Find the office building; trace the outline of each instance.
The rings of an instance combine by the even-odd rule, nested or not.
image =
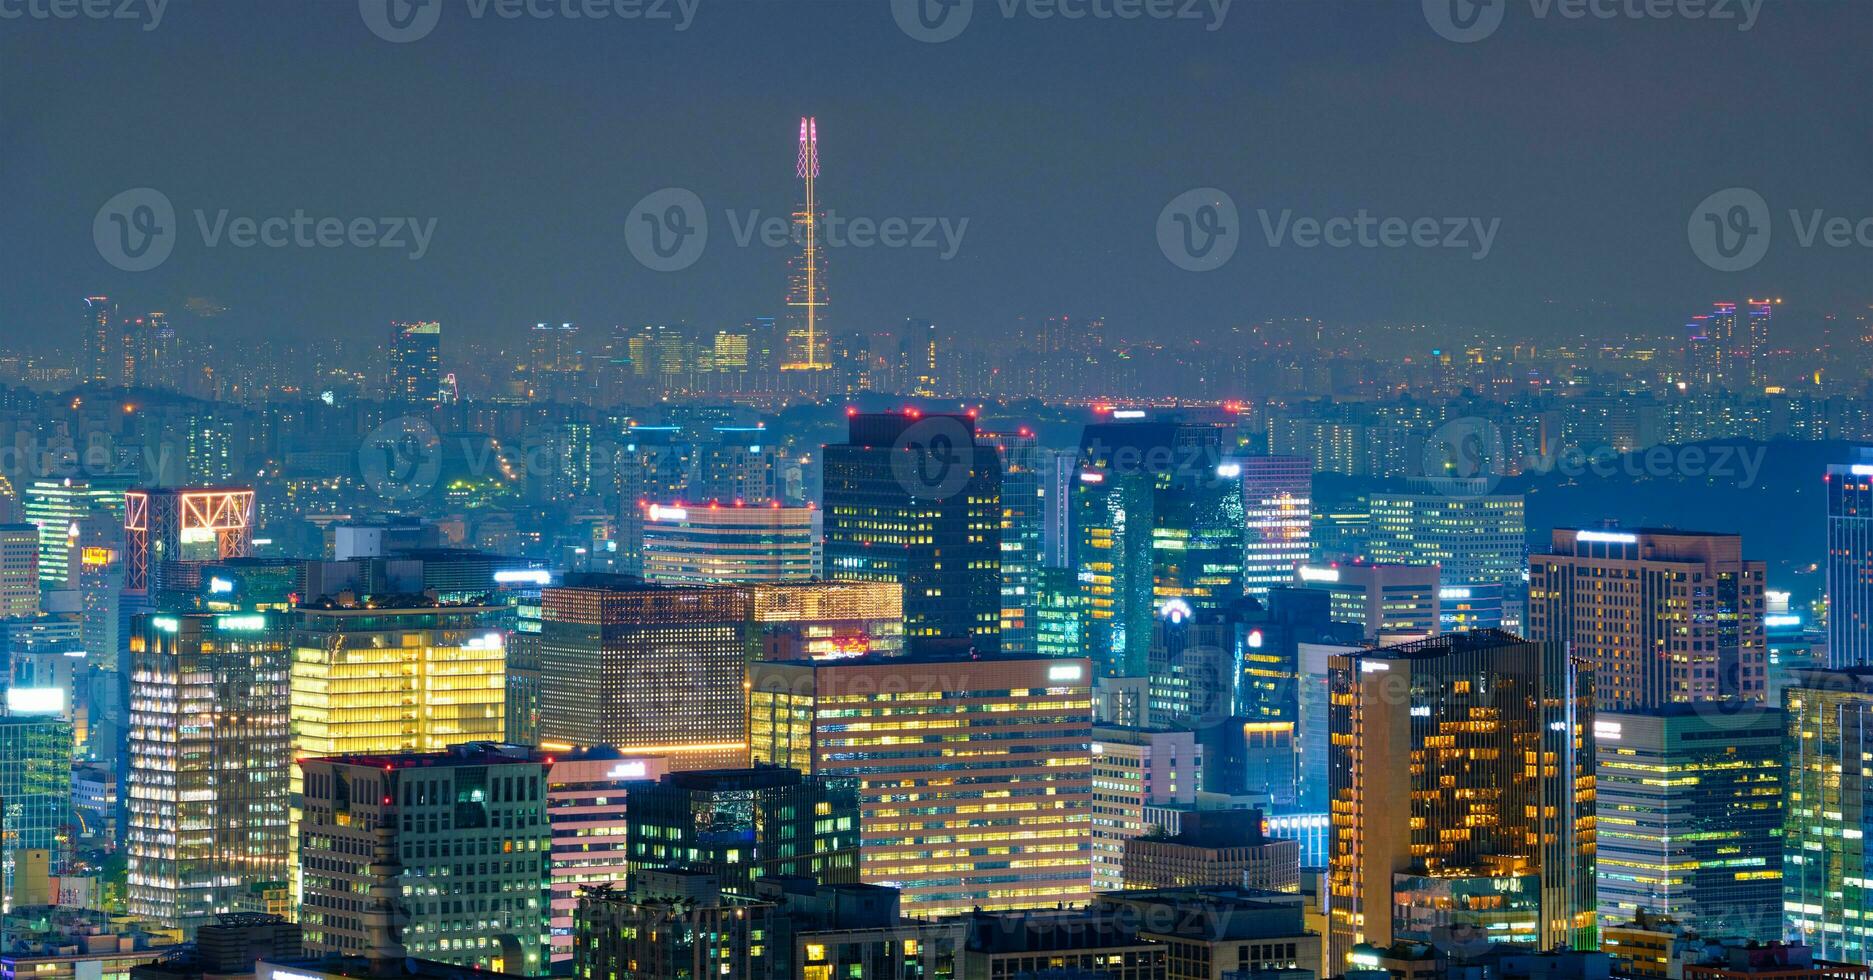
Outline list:
[[[748,587],[753,636],[751,655],[764,660],[827,660],[870,655],[897,656],[905,652],[902,585],[880,581],[821,581],[764,584]]]
[[[1292,839],[1277,839],[1267,835],[1263,813],[1258,810],[1196,810],[1183,815],[1177,833],[1150,833],[1126,840],[1123,845],[1122,874],[1125,889],[1148,889],[1232,887],[1297,894],[1300,890],[1300,843]]]
[[[1322,566],[1304,566],[1299,573],[1304,587],[1330,594],[1329,614],[1333,622],[1357,624],[1368,642],[1393,637],[1426,637],[1438,635],[1441,618],[1441,571],[1437,566],[1407,565],[1354,561]]]
[[[438,322],[392,323],[392,334],[388,352],[389,370],[387,385],[387,401],[407,405],[434,405],[441,399],[442,377],[440,351],[442,328]]]
[[[38,526],[28,523],[0,524],[0,618],[36,617],[40,613],[39,531]]]
[[[766,766],[749,769],[693,771],[667,774],[654,782],[639,782],[629,788],[627,808],[630,870],[681,868],[713,874],[723,889],[752,898],[756,880],[776,876],[808,877],[825,883],[858,882],[858,815],[856,789],[849,781],[823,779],[785,768]]]
[[[608,746],[569,752],[533,753],[547,768],[547,813],[552,839],[550,859],[550,959],[557,964],[572,959],[574,916],[582,890],[624,880],[629,874],[627,796],[631,784],[657,779],[667,771],[667,764],[659,757],[627,758]]]
[[[1873,779],[1865,762],[1866,744],[1873,735],[1873,668],[1795,670],[1792,685],[1784,691],[1786,763],[1783,880],[1786,934],[1812,947],[1818,956],[1861,964],[1873,957],[1873,921],[1864,914],[1873,901],[1873,868],[1864,842],[1873,831],[1873,816],[1864,802],[1873,796]]]
[[[747,764],[745,675],[749,652],[750,595],[746,590],[722,588],[661,588],[615,576],[585,576],[543,589],[540,643],[540,734],[542,747],[610,745],[629,755],[665,755],[673,770],[741,767]]]
[[[94,475],[86,478],[38,479],[22,490],[22,506],[26,520],[39,529],[39,572],[42,589],[60,589],[68,587],[79,552],[79,530],[81,522],[99,513],[107,514],[120,525],[125,511],[125,494],[133,486],[134,478],[128,475]]]
[[[0,870],[4,871],[4,894],[11,903],[27,852],[42,851],[47,855],[47,873],[60,875],[67,866],[67,857],[75,847],[72,785],[73,733],[71,723],[56,716],[37,716],[12,713],[0,717],[0,802],[5,803],[0,815]]]
[[[1168,948],[1140,936],[1140,917],[1124,909],[1108,907],[1096,909],[1074,908],[1016,911],[980,911],[953,920],[963,931],[955,961],[955,976],[971,978],[1065,976],[1097,976],[1114,980],[1157,980],[1168,977]]]
[[[1124,888],[1123,863],[1126,841],[1149,833],[1154,826],[1147,821],[1147,809],[1154,806],[1194,806],[1201,776],[1201,758],[1194,732],[1162,728],[1098,725],[1093,730],[1091,827],[1093,882],[1095,892]]]
[[[981,438],[999,452],[1002,475],[1002,505],[1000,570],[1002,595],[1001,649],[1014,654],[1036,653],[1038,605],[1041,597],[1040,572],[1044,561],[1046,504],[1042,469],[1049,458],[1032,430],[1021,426],[1011,433],[982,433]]]
[[[859,795],[862,881],[901,889],[906,910],[925,915],[1082,902],[1089,898],[1091,877],[1092,721],[1089,666],[1085,660],[995,657],[952,659],[909,656],[820,662],[754,663],[749,668],[749,739],[753,762],[790,768],[822,778],[856,780]]]
[[[1324,978],[1334,973],[1322,962],[1322,936],[1308,928],[1308,912],[1301,895],[1275,894],[1250,888],[1214,887],[1182,889],[1132,890],[1101,894],[1094,904],[1094,913],[1114,914],[1138,926],[1138,938],[1165,949],[1166,980],[1227,980],[1231,978]]]
[[[1597,664],[1600,705],[1610,710],[1727,698],[1761,701],[1767,694],[1767,655],[1763,621],[1766,565],[1743,557],[1739,535],[1659,530],[1636,531],[1556,529],[1548,552],[1531,556],[1528,634],[1533,639],[1569,643],[1573,651]]]
[[[268,613],[189,613],[138,616],[131,636],[127,798],[128,908],[133,913],[189,936],[220,914],[237,911],[238,895],[254,882],[286,879],[289,875],[290,665],[284,618]]]
[[[1355,944],[1385,947],[1400,939],[1443,944],[1471,935],[1548,947],[1596,948],[1593,676],[1588,663],[1559,644],[1528,641],[1499,631],[1472,631],[1401,645],[1332,656],[1330,789],[1333,848],[1328,876],[1331,899],[1331,964],[1344,964]]]
[[[1248,595],[1263,596],[1273,587],[1294,584],[1299,568],[1311,560],[1312,458],[1297,456],[1260,456],[1231,459],[1232,464],[1240,467],[1245,519],[1244,590]]]
[[[778,504],[751,506],[712,502],[704,504],[640,504],[642,576],[651,583],[674,586],[700,586],[802,581],[817,578],[816,509],[809,507],[784,507]]]
[[[1223,430],[1217,426],[1168,422],[1115,422],[1087,425],[1082,434],[1074,493],[1075,568],[1085,605],[1081,650],[1104,676],[1146,676],[1154,621],[1174,600],[1193,610],[1214,610],[1233,603],[1243,594],[1244,507],[1240,463],[1221,462]]]
[[[904,587],[905,636],[913,649],[931,653],[997,649],[1002,611],[1000,568],[1003,511],[1000,462],[994,448],[975,439],[975,420],[967,416],[926,416],[909,412],[901,414],[855,414],[850,417],[847,442],[825,446],[823,468],[824,570],[829,578],[897,582]]]
[[[505,722],[504,637],[500,624],[503,608],[472,603],[445,603],[425,595],[358,596],[345,593],[300,606],[291,633],[291,717],[296,757],[439,751],[455,743],[502,740]]]
[[[1826,578],[1828,665],[1843,668],[1873,664],[1873,449],[1857,449],[1851,462],[1828,465],[1825,479],[1827,534]]]
[[[1766,942],[1781,938],[1784,719],[1780,711],[1752,708],[1732,714],[1688,704],[1640,711],[1600,712],[1595,717],[1598,854],[1598,899],[1602,929],[1632,920],[1641,912],[1668,917],[1703,935],[1736,936]]]
[[[1374,563],[1439,565],[1444,586],[1491,586],[1519,590],[1523,583],[1527,550],[1524,500],[1520,494],[1490,494],[1454,496],[1432,492],[1382,493],[1368,495],[1370,519],[1366,554]]]
[[[300,857],[303,893],[299,914],[307,952],[360,955],[378,945],[368,904],[360,899],[380,878],[379,846],[386,843],[402,889],[400,943],[411,956],[485,970],[541,977],[549,972],[548,942],[550,833],[546,767],[522,749],[473,743],[449,751],[335,756],[304,759]]]

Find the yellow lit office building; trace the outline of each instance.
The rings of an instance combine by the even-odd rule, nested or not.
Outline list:
[[[501,607],[441,603],[429,596],[354,597],[349,593],[299,608],[299,623],[291,633],[291,718],[295,764],[292,771],[293,813],[292,830],[294,895],[300,895],[299,829],[303,771],[297,760],[311,757],[441,751],[451,745],[473,741],[502,741],[505,733],[505,641],[498,623]]]
[[[809,662],[756,662],[749,666],[749,743],[753,763],[780,765],[820,777],[854,779],[859,793],[862,880],[899,889],[907,914],[937,915],[1086,903],[1092,895],[1092,725],[1090,663],[1080,658],[992,657],[945,659],[914,656]]]
[[[504,635],[498,625],[500,607],[444,604],[423,597],[343,598],[300,608],[300,622],[293,632],[292,721],[296,756],[325,756],[438,750],[469,741],[500,741],[504,735],[505,679]]]
[[[1549,948],[1595,949],[1596,802],[1593,665],[1558,642],[1534,642],[1497,630],[1477,630],[1401,645],[1332,655],[1329,667],[1330,969],[1337,973],[1359,943],[1385,948],[1398,941],[1435,942],[1464,933]]]

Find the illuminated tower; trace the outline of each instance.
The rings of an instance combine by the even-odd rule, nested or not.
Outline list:
[[[805,185],[804,205],[793,214],[794,235],[801,251],[790,264],[790,286],[787,304],[795,312],[788,333],[788,359],[781,368],[790,371],[816,371],[826,369],[824,330],[819,322],[819,310],[826,305],[823,264],[818,240],[820,221],[816,193],[816,183],[820,170],[815,117],[804,117],[800,122],[797,174]]]
[[[125,533],[128,561],[124,588],[134,591],[156,591],[179,564],[249,556],[252,552],[254,505],[254,490],[243,487],[202,487],[194,488],[142,488],[125,493]]]

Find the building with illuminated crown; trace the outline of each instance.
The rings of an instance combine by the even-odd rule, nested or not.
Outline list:
[[[1482,630],[1331,656],[1330,669],[1330,962],[1336,972],[1357,944],[1386,947],[1399,940],[1451,944],[1475,938],[1595,950],[1595,868],[1594,679],[1589,663],[1556,642],[1533,642],[1500,631]]]
[[[196,563],[252,555],[255,493],[251,488],[201,488],[140,488],[125,494],[126,573],[123,587],[130,591],[159,591],[177,563]]]
[[[822,662],[754,663],[749,668],[749,741],[753,762],[792,768],[819,778],[854,780],[859,802],[862,881],[901,889],[907,913],[931,915],[1085,902],[1090,898],[1092,793],[1090,665],[1084,660],[985,656],[962,659],[911,656]]]
[[[748,587],[753,636],[751,656],[765,660],[828,660],[869,655],[892,656],[904,654],[903,588],[899,583],[879,581],[813,581],[764,584]]]

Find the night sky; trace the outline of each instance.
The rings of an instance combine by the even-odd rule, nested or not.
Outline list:
[[[170,0],[155,31],[136,21],[0,19],[0,339],[30,349],[77,319],[77,297],[103,291],[140,310],[209,295],[232,309],[230,328],[269,335],[375,337],[390,319],[440,319],[452,333],[490,339],[536,321],[726,325],[781,310],[787,250],[737,245],[726,212],[784,218],[798,198],[793,171],[798,116],[820,120],[823,206],[842,216],[968,219],[954,259],[927,248],[834,249],[829,270],[834,331],[889,328],[910,314],[990,338],[1020,315],[1101,313],[1124,339],[1205,335],[1265,317],[1316,315],[1339,321],[1419,321],[1548,338],[1587,325],[1665,331],[1707,300],[1775,292],[1805,310],[1860,310],[1873,300],[1873,247],[1801,247],[1787,211],[1873,217],[1873,152],[1866,101],[1873,65],[1873,3],[1769,0],[1748,32],[1735,21],[1565,18],[1543,0],[1511,0],[1500,29],[1480,42],[1458,45],[1434,32],[1419,0],[1235,2],[1216,31],[1205,3],[1197,20],[1041,20],[978,0],[966,31],[947,43],[921,43],[900,30],[887,0],[701,0],[686,31],[667,21],[565,19],[472,17],[468,0],[448,0],[431,35],[399,45],[372,34],[355,0]],[[1349,217],[1362,207],[1375,216],[1500,219],[1488,258],[1463,250],[1268,247],[1256,213]],[[413,218],[437,222],[427,255],[413,262],[405,249],[205,247],[193,213]],[[1759,191],[1772,211],[1774,243],[1759,266],[1732,274],[1707,268],[1687,244],[1687,218],[1708,194],[1735,185]],[[692,189],[709,208],[710,245],[695,266],[669,274],[644,269],[625,248],[626,215],[644,194],[670,186]],[[1240,209],[1244,236],[1232,260],[1212,273],[1179,270],[1158,249],[1158,212],[1181,192],[1204,186],[1224,189]],[[182,226],[173,256],[148,273],[113,269],[93,244],[93,219],[111,196],[142,185],[165,192]],[[3,12],[53,0],[0,0]]]

